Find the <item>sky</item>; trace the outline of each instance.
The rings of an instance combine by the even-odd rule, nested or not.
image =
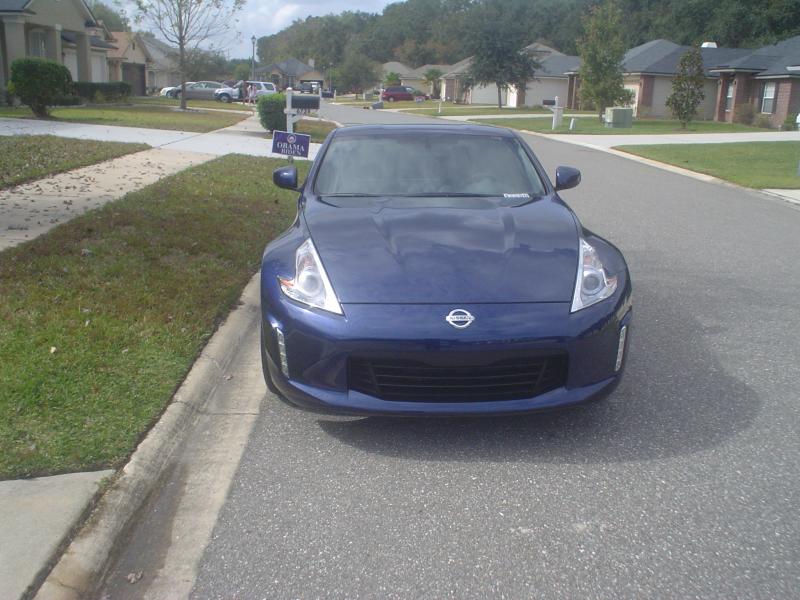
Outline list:
[[[395,0],[246,0],[245,6],[238,16],[238,39],[231,39],[226,43],[228,58],[250,58],[252,49],[251,38],[254,34],[257,37],[274,34],[290,25],[295,19],[304,19],[308,16],[320,16],[328,14],[336,14],[346,11],[381,12],[386,5]],[[129,0],[124,0],[119,3],[129,16],[135,14],[135,3]],[[139,26],[146,29],[146,22]]]

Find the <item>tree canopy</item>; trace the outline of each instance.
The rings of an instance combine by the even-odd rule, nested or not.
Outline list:
[[[346,52],[353,51],[381,63],[396,59],[414,68],[426,64],[451,64],[468,56],[471,40],[464,34],[468,23],[487,1],[481,0],[409,0],[388,5],[381,14],[347,11],[340,14],[299,19],[277,34],[261,37],[258,42],[258,56],[262,65],[293,57],[303,60],[314,57],[318,67],[326,68],[343,63]],[[624,42],[628,48],[653,39],[664,38],[680,44],[693,45],[709,40],[728,47],[752,47],[774,42],[800,33],[800,0],[619,0],[620,9],[625,16],[621,25]],[[568,54],[577,54],[577,41],[582,35],[581,17],[597,4],[599,0],[490,0],[500,14],[513,13],[520,27],[527,32],[525,45],[537,40]]]
[[[677,73],[673,79],[672,86],[672,94],[666,99],[666,104],[681,123],[683,130],[687,125],[696,115],[697,109],[705,96],[704,89],[704,77],[702,57],[699,48],[693,46],[680,59]]]

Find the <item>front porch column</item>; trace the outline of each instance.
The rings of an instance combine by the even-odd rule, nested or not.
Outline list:
[[[77,51],[78,81],[92,81],[91,73],[90,52],[90,42],[88,34],[84,33],[76,33]]]
[[[5,50],[6,72],[10,75],[10,67],[14,60],[21,58],[25,58],[27,47],[25,33],[25,19],[20,17],[7,16],[2,19],[5,37]]]
[[[57,24],[51,29],[47,30],[45,43],[46,49],[46,57],[49,59],[57,62],[63,64],[61,31],[63,29]]]

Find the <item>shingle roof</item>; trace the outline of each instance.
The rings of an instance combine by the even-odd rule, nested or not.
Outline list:
[[[382,69],[384,73],[394,72],[398,74],[402,77],[408,76],[413,70],[413,69],[402,63],[398,61],[390,61],[382,64]]]
[[[427,64],[413,70],[404,77],[414,77],[423,78],[426,72],[431,69],[438,69],[442,74],[450,70],[452,66],[444,64]]]
[[[703,65],[704,74],[708,77],[715,76],[711,71],[712,67],[720,62],[737,60],[751,52],[749,49],[738,49],[720,47],[716,48],[700,48]],[[644,68],[640,72],[648,74],[665,74],[670,75],[677,72],[679,62],[681,58],[690,48],[690,46],[679,46],[674,51]]]
[[[177,50],[166,43],[154,37],[147,35],[140,35],[139,38],[141,42],[147,49],[152,59],[158,68],[166,70],[178,70]]]
[[[755,72],[757,78],[763,77],[800,76],[797,72],[789,71],[787,67],[797,65],[800,60],[800,35],[780,41],[781,42],[756,49],[747,50],[743,56],[737,57],[733,60],[717,61],[711,69],[716,71],[729,70],[737,70]]]
[[[96,36],[90,36],[90,45],[95,48],[116,49],[117,47],[111,43]],[[61,39],[66,42],[72,44],[77,44],[77,37],[75,33],[66,31],[61,31]]]
[[[0,12],[20,12],[24,10],[31,0],[0,0]]]
[[[309,72],[314,70],[314,68],[307,64],[293,57],[279,63],[275,63],[256,69],[256,73],[262,73],[269,72],[275,69],[278,70],[287,76],[301,76]]]
[[[668,40],[661,39],[657,39],[635,47],[630,49],[625,53],[622,64],[624,73],[639,73],[646,72],[649,66],[665,57],[679,48],[679,45]]]
[[[443,78],[454,78],[461,74],[465,73],[469,68],[473,57],[468,57],[450,66],[450,70],[442,75]]]
[[[536,77],[565,77],[567,73],[574,72],[580,69],[581,61],[580,57],[560,54],[552,54],[540,62],[541,66],[536,71]]]

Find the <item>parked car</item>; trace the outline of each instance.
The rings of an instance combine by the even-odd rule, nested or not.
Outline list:
[[[405,86],[405,88],[408,92],[412,94],[412,96],[415,100],[419,99],[430,100],[430,95],[420,90],[416,89],[412,87]]]
[[[226,103],[240,100],[240,90],[242,86],[256,85],[256,97],[264,95],[274,94],[278,91],[275,84],[271,82],[251,81],[243,82],[241,81],[230,87],[223,87],[215,91],[214,99]]]
[[[333,130],[320,150],[305,182],[299,182],[296,166],[279,167],[272,175],[275,185],[299,192],[298,215],[291,228],[266,246],[261,265],[262,366],[267,387],[287,402],[306,409],[356,415],[468,415],[513,414],[578,404],[606,396],[618,384],[623,372],[632,313],[631,284],[625,258],[615,246],[585,228],[557,192],[578,186],[581,172],[571,167],[557,167],[553,186],[534,153],[516,132],[487,125],[355,126]]]
[[[316,82],[301,82],[297,89],[301,93],[318,93],[319,88],[319,84]]]
[[[213,100],[215,90],[222,88],[222,84],[218,82],[208,81],[200,81],[189,84],[187,83],[185,91],[186,97],[187,100],[194,99],[202,99]],[[181,97],[181,90],[179,86],[174,93],[174,97]]]
[[[413,96],[406,87],[400,86],[389,86],[382,91],[381,95],[381,99],[388,102],[401,101],[413,101]]]
[[[172,97],[172,98],[176,97],[176,92],[180,89],[181,85],[175,86],[166,86],[160,90],[160,96]],[[187,86],[194,84],[196,82],[186,82]]]

